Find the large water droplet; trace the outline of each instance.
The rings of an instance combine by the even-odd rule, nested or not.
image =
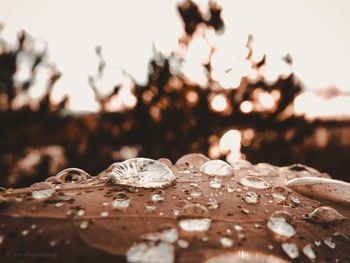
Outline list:
[[[345,203],[350,204],[350,184],[346,182],[341,181],[327,178],[309,177],[299,178],[293,179],[287,182],[287,186],[292,189],[304,195],[312,197],[341,203]]]
[[[42,199],[51,197],[55,192],[55,190],[51,188],[49,188],[47,189],[35,191],[32,192],[32,198],[35,199]]]
[[[234,242],[231,238],[225,237],[221,237],[220,240],[221,245],[226,248],[232,247],[234,243]]]
[[[259,203],[258,202],[259,195],[257,193],[253,192],[246,192],[242,197],[245,202],[253,204]]]
[[[293,217],[289,213],[282,211],[278,211],[271,215],[271,216],[268,221],[267,224],[268,229],[274,233],[272,234],[275,234],[277,239],[285,239],[290,238],[295,235],[295,231],[293,227],[290,223],[291,223]]]
[[[263,252],[254,251],[238,250],[239,251],[232,252],[228,252],[217,255],[205,261],[205,263],[258,263],[287,263],[289,262],[285,260],[274,255],[265,253]]]
[[[183,156],[179,159],[177,160],[176,165],[180,167],[197,168],[199,168],[201,165],[210,160],[209,158],[202,154],[196,153],[191,153]]]
[[[209,184],[210,188],[219,189],[222,187],[222,182],[219,178],[215,178],[211,180]]]
[[[316,259],[316,255],[313,249],[311,244],[307,244],[305,247],[304,245],[303,252],[310,260],[314,261]]]
[[[174,262],[174,249],[173,245],[167,242],[156,242],[150,241],[148,242],[143,242],[135,244],[128,249],[126,257],[128,262],[137,263],[170,263]]]
[[[135,187],[154,188],[161,188],[169,185],[173,183],[175,179],[175,177],[171,170],[164,164],[154,160],[145,158],[135,158],[122,162],[115,166],[110,174],[109,182],[116,184],[127,185]]]
[[[208,161],[201,166],[200,169],[201,172],[211,176],[229,176],[233,175],[234,172],[232,167],[227,163],[221,160],[212,160]]]
[[[248,187],[259,189],[266,189],[270,187],[269,183],[263,179],[253,176],[248,176],[250,177],[245,177],[240,179],[239,182],[241,184]]]
[[[345,217],[336,210],[330,207],[324,206],[317,208],[312,212],[304,216],[304,219],[309,220],[316,223],[329,224],[337,224],[341,222],[341,221],[345,219]]]
[[[208,230],[209,230],[211,223],[212,220],[208,218],[203,218],[199,219],[198,218],[194,219],[183,219],[179,221],[179,225],[182,230],[189,232],[204,232]]]
[[[292,243],[282,243],[281,246],[283,250],[291,259],[295,259],[295,258],[299,257],[299,250],[296,244]]]
[[[56,176],[58,178],[62,181],[65,182],[82,182],[91,177],[92,176],[83,170],[78,168],[67,168],[58,173]]]
[[[116,194],[115,198],[111,203],[112,208],[121,209],[129,207],[130,203],[130,199],[128,195],[127,194],[123,192],[120,192]]]
[[[282,186],[277,186],[273,187],[271,195],[277,203],[284,203],[286,201],[289,194],[289,190],[286,188]]]

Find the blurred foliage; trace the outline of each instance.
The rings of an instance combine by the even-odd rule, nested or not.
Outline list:
[[[204,88],[187,80],[183,74],[174,72],[172,64],[181,64],[181,59],[174,54],[167,57],[156,51],[149,65],[148,83],[140,86],[129,76],[133,83],[131,93],[136,102],[118,111],[113,111],[110,106],[123,88],[119,83],[107,94],[102,94],[95,83],[96,77],[102,77],[106,65],[103,59],[101,46],[95,49],[100,62],[95,76],[89,76],[89,82],[102,111],[97,114],[66,114],[67,97],[58,103],[52,103],[51,96],[54,85],[60,76],[59,71],[45,61],[46,51],[45,47],[39,54],[30,44],[31,38],[26,32],[21,32],[18,37],[18,45],[14,50],[1,41],[0,56],[0,143],[0,185],[9,186],[25,186],[49,176],[66,167],[80,167],[95,175],[113,162],[137,156],[146,156],[152,158],[168,157],[173,161],[188,152],[201,152],[207,154],[212,144],[218,143],[221,136],[228,130],[233,128],[243,131],[250,129],[254,131],[254,138],[240,150],[252,162],[264,161],[280,165],[302,162],[328,172],[332,172],[338,177],[345,177],[343,167],[333,161],[323,162],[330,155],[321,153],[321,150],[343,156],[349,152],[349,148],[342,148],[341,143],[334,141],[321,149],[315,141],[315,135],[320,127],[331,124],[337,127],[339,123],[309,122],[302,117],[294,116],[289,110],[295,98],[303,88],[295,75],[283,76],[273,83],[269,83],[261,76],[253,82],[244,76],[238,88],[224,89],[210,77],[211,62],[204,65],[209,73],[208,88]],[[224,30],[220,7],[213,3],[209,5],[208,15],[203,15],[194,2],[186,1],[178,6],[179,15],[183,20],[188,45],[197,27],[204,25],[218,31]],[[254,101],[258,91],[272,93],[276,90],[279,95],[275,106],[266,110],[243,112],[240,106],[244,101]],[[43,96],[35,101],[29,99],[26,95],[34,83],[38,67],[46,67],[50,73]],[[15,83],[20,55],[30,57],[31,65],[30,75],[26,81]],[[212,99],[218,95],[225,97],[227,102],[224,111],[215,111],[211,104]],[[246,43],[249,53],[247,59],[253,53],[251,36]],[[257,71],[266,64],[264,58],[253,66]],[[288,54],[284,59],[286,63],[292,64],[292,57]],[[218,158],[224,158],[226,154],[220,153]]]

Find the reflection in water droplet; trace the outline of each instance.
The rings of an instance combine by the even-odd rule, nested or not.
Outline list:
[[[304,215],[304,219],[309,220],[316,223],[327,224],[337,224],[341,222],[341,221],[345,219],[345,217],[336,210],[330,207],[324,206],[317,208],[312,212],[308,214]]]
[[[201,165],[210,160],[209,158],[202,154],[196,153],[191,153],[183,156],[179,159],[177,160],[176,165],[180,167],[182,167],[180,166],[191,168],[199,168]]]
[[[280,238],[289,238],[295,235],[295,231],[293,227],[290,223],[291,223],[293,217],[289,213],[282,211],[276,211],[269,219],[267,225],[268,229],[278,236],[275,237]]]
[[[115,166],[110,174],[109,182],[116,184],[127,185],[135,187],[154,188],[161,188],[169,185],[173,183],[175,179],[175,177],[171,170],[165,165],[162,163],[151,159],[143,158],[135,158],[122,162]]]
[[[239,251],[222,253],[206,260],[205,263],[253,263],[251,262],[258,263],[287,263],[289,262],[285,260],[274,255],[265,253],[263,252],[252,251],[242,250],[237,250]]]
[[[184,219],[179,221],[179,225],[182,230],[189,232],[203,232],[207,231],[210,227],[211,223],[211,219],[207,218],[204,218],[200,219]]]
[[[253,192],[246,192],[242,197],[245,202],[253,204],[259,203],[258,202],[259,195],[257,193]]]
[[[211,180],[209,184],[210,188],[219,189],[222,187],[222,182],[219,178],[215,178]]]
[[[274,187],[273,187],[271,195],[277,203],[284,203],[286,201],[290,191],[286,188],[282,186],[276,186]]]
[[[205,218],[209,217],[209,212],[207,208],[199,204],[195,204],[189,203],[191,204],[185,204],[187,205],[183,206],[181,210],[180,209],[179,217],[186,218]]]
[[[78,168],[67,168],[58,173],[56,176],[58,178],[62,181],[65,182],[82,182],[91,177],[92,176],[83,170]]]
[[[234,243],[234,242],[231,238],[225,237],[221,237],[220,240],[221,245],[226,248],[232,247]]]
[[[227,163],[221,160],[210,160],[205,163],[200,167],[200,171],[205,174],[212,176],[229,176],[233,175],[233,168]]]
[[[196,198],[200,198],[198,197],[202,196],[202,192],[200,188],[198,187],[192,187],[190,191],[190,193],[191,197]]]
[[[303,252],[309,259],[313,261],[314,260],[316,259],[316,255],[313,249],[311,244],[307,244],[305,247],[304,245]]]
[[[52,196],[55,191],[54,189],[50,188],[48,189],[41,190],[35,191],[33,191],[32,194],[31,193],[33,199],[39,199],[48,198]]]
[[[143,242],[137,243],[132,245],[128,250],[126,256],[128,262],[135,263],[148,263],[152,262],[157,263],[170,263],[174,262],[175,257],[174,253],[174,249],[173,245],[167,242]]]
[[[292,259],[296,259],[295,258],[299,257],[299,250],[297,246],[295,245],[297,244],[291,243],[282,243],[281,248],[282,246],[283,251]]]
[[[269,183],[267,182],[263,179],[257,177],[251,176],[242,178],[239,180],[240,184],[241,184],[248,187],[259,189],[266,189],[270,187]]]

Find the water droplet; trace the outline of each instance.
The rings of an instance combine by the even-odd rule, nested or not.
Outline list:
[[[305,247],[304,245],[303,252],[309,259],[313,261],[314,260],[316,259],[316,255],[313,249],[311,244],[307,244]]]
[[[257,193],[253,192],[246,192],[242,197],[245,202],[249,203],[254,204],[258,203],[259,195]]]
[[[287,186],[297,192],[304,195],[312,197],[335,202],[342,203],[350,204],[350,184],[346,182],[341,181],[327,178],[311,177],[305,177],[293,179],[287,182]]]
[[[178,246],[185,249],[189,247],[189,242],[183,239],[179,239],[177,242]]]
[[[245,208],[242,208],[241,211],[246,214],[249,214],[250,212],[250,210]]]
[[[212,219],[207,218],[203,218],[199,219],[197,218],[195,219],[183,219],[179,221],[179,225],[182,230],[189,232],[204,232],[208,230],[210,228]]]
[[[89,225],[89,222],[87,220],[83,220],[80,224],[80,228],[83,229],[87,229]]]
[[[232,247],[234,243],[234,242],[231,238],[225,237],[221,237],[220,240],[221,245],[226,248]]]
[[[337,224],[341,222],[341,221],[345,219],[345,217],[336,210],[330,207],[324,206],[317,208],[312,212],[308,214],[304,215],[304,219],[309,220],[316,223],[327,224]]]
[[[196,198],[198,198],[202,196],[202,192],[200,188],[198,187],[191,187],[191,189],[190,193],[191,197]]]
[[[209,198],[207,205],[209,209],[215,209],[219,208],[220,203],[219,202],[218,200]]]
[[[77,215],[80,216],[80,217],[85,215],[85,210],[84,209],[80,209],[77,211]]]
[[[153,192],[151,196],[151,200],[154,202],[160,202],[165,200],[165,192],[163,190],[159,189],[157,189],[157,190]]]
[[[170,228],[157,232],[153,233],[149,233],[142,236],[142,240],[143,239],[151,241],[162,241],[166,242],[173,243],[178,239],[178,233],[176,228]]]
[[[123,192],[119,192],[118,194],[117,192],[115,199],[111,202],[111,206],[114,208],[121,209],[129,207],[130,203],[130,199],[128,195],[127,194]]]
[[[321,245],[321,241],[319,240],[315,240],[314,243],[316,246],[320,246]]]
[[[200,171],[205,174],[212,176],[229,176],[233,175],[233,168],[227,163],[221,160],[210,160],[205,163],[200,167]]]
[[[222,182],[219,178],[215,178],[211,180],[209,184],[210,188],[219,189],[222,187]]]
[[[184,218],[205,218],[209,217],[209,212],[207,208],[199,204],[194,204],[190,203],[183,206],[181,210],[180,209],[179,217]]]
[[[300,205],[301,202],[299,198],[295,196],[291,196],[290,198],[293,204],[296,205]]]
[[[147,242],[143,242],[134,244],[128,249],[126,257],[128,262],[135,263],[148,263],[152,262],[157,263],[173,263],[175,258],[175,254],[173,245],[167,242],[154,242],[151,241]]]
[[[293,217],[289,213],[282,211],[276,211],[269,219],[267,225],[268,229],[274,233],[275,234],[277,239],[282,239],[289,238],[295,235],[295,231],[293,227],[290,223],[291,223]]]
[[[85,171],[81,169],[77,168],[68,168],[63,170],[56,175],[57,178],[64,182],[82,182],[88,179],[89,178],[92,176]]]
[[[107,211],[102,211],[100,214],[101,217],[105,217],[104,218],[109,216],[109,212]]]
[[[196,153],[191,153],[183,156],[179,159],[177,160],[176,165],[180,167],[197,168],[199,168],[201,165],[210,160],[209,158],[202,154]]]
[[[127,185],[135,187],[154,188],[161,188],[169,185],[173,183],[175,179],[175,177],[171,170],[165,165],[162,163],[151,159],[143,158],[135,158],[122,162],[115,166],[110,174],[109,182],[116,184]]]
[[[22,231],[21,234],[23,236],[29,235],[28,234],[29,232],[30,231],[26,229]]]
[[[299,250],[296,244],[292,243],[282,243],[281,246],[284,252],[292,259],[297,259],[295,258],[299,257]]]
[[[269,183],[263,179],[257,177],[251,176],[249,177],[245,177],[240,179],[239,182],[241,184],[248,187],[259,189],[266,189],[270,187]]]
[[[210,258],[203,263],[229,263],[227,262],[234,263],[248,263],[252,262],[259,263],[287,263],[289,262],[285,260],[274,255],[265,253],[263,252],[244,250],[237,250],[239,251],[222,253],[220,254]]]
[[[333,241],[332,237],[325,237],[327,238],[323,238],[324,243],[330,248],[333,249],[335,249],[336,245],[337,244]]]
[[[42,190],[34,191],[33,190],[32,195],[31,193],[33,199],[42,199],[51,197],[55,192],[55,190],[51,188]]]
[[[276,186],[274,187],[273,187],[271,196],[272,196],[277,203],[284,203],[287,199],[288,196],[290,192],[288,189],[282,186]]]

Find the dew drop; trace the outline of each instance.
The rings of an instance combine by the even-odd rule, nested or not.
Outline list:
[[[232,247],[234,243],[234,242],[231,238],[225,237],[221,237],[220,240],[221,245],[226,248]]]
[[[199,204],[193,204],[192,203],[184,205],[180,211],[179,216],[181,218],[205,218],[209,217],[209,212],[207,208]]]
[[[243,194],[242,199],[247,203],[254,204],[258,203],[259,195],[257,193],[253,192],[245,192],[247,193]]]
[[[183,219],[179,221],[179,225],[182,230],[189,232],[204,232],[210,229],[211,223],[212,220],[208,218],[203,218],[199,219],[197,218],[195,219]]]
[[[42,190],[34,191],[33,190],[32,195],[31,193],[33,199],[42,199],[51,197],[55,192],[55,190],[51,188]]]
[[[164,164],[160,162],[151,159],[143,158],[135,158],[123,162],[116,165],[110,173],[108,181],[114,184],[128,185],[133,187],[156,188],[161,188],[169,185],[173,183],[175,179],[175,177],[171,170]]]
[[[190,191],[190,193],[191,197],[196,198],[198,198],[202,196],[202,192],[200,188],[198,187],[192,187]]]
[[[189,242],[183,239],[179,239],[177,242],[178,246],[184,249],[188,248],[189,246]]]
[[[227,163],[221,160],[211,160],[209,161],[208,161],[201,166],[200,169],[201,172],[210,176],[229,176],[233,175],[233,168]]]
[[[128,249],[126,256],[128,262],[135,263],[151,263],[149,262],[156,263],[170,263],[174,262],[175,254],[173,245],[167,242],[154,242],[151,241],[147,242],[142,242],[134,244]]]
[[[327,238],[323,238],[324,243],[330,248],[333,249],[335,249],[336,245],[337,244],[333,241],[332,237],[325,237]]]
[[[130,203],[130,199],[128,195],[127,194],[123,192],[118,192],[120,193],[117,193],[115,198],[111,203],[112,208],[121,209],[129,207]]]
[[[80,228],[83,229],[87,229],[89,225],[89,222],[87,220],[83,220],[80,224]]]
[[[255,251],[241,250],[237,250],[239,251],[222,253],[214,256],[205,261],[204,263],[226,263],[230,262],[239,263],[248,263],[252,262],[259,263],[287,263],[289,262],[285,260],[274,255],[265,253],[263,252]]]
[[[85,210],[84,209],[80,209],[77,211],[77,215],[80,216],[80,217],[85,215]]]
[[[177,160],[176,165],[180,167],[197,168],[199,168],[201,165],[210,160],[209,158],[202,154],[198,153],[191,153],[183,156],[179,159]]]
[[[88,179],[89,178],[92,176],[85,171],[81,169],[77,168],[68,168],[63,170],[56,175],[57,178],[64,182],[82,182]]]
[[[100,214],[100,216],[105,218],[109,216],[109,212],[107,211],[102,211]]]
[[[268,221],[267,224],[268,229],[273,232],[276,236],[277,239],[281,239],[290,238],[295,235],[295,231],[293,227],[290,223],[291,223],[293,217],[289,213],[282,211],[278,211],[271,215],[271,216]]]
[[[222,187],[222,182],[219,178],[215,178],[211,180],[209,184],[210,188],[219,189]]]
[[[296,244],[292,243],[282,243],[281,246],[283,250],[291,259],[295,259],[299,257],[299,250]]]
[[[209,198],[207,205],[209,209],[218,209],[220,204],[218,200]]]
[[[257,177],[251,176],[249,177],[245,177],[240,179],[239,182],[242,185],[253,188],[260,189],[266,189],[270,187],[269,183],[263,179]]]
[[[317,208],[312,212],[308,214],[304,215],[304,219],[317,223],[326,224],[337,224],[341,222],[341,221],[345,219],[345,217],[336,210],[330,207],[324,206]]]
[[[309,259],[313,261],[314,260],[316,259],[316,255],[313,249],[311,244],[307,244],[305,247],[304,245],[303,252]]]
[[[161,202],[165,200],[165,192],[163,190],[159,189],[155,191],[154,191],[151,196],[151,200],[154,202]]]

